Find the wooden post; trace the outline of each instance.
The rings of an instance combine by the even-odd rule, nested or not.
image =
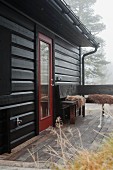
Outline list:
[[[79,110],[79,116],[81,116],[82,107],[80,107]]]
[[[82,106],[82,114],[84,118],[85,116],[85,106],[86,105]]]
[[[103,117],[105,112],[104,108],[104,104],[102,104],[102,115]]]
[[[76,106],[77,105],[71,105],[70,108],[70,124],[75,124],[75,112],[76,108],[75,110]]]

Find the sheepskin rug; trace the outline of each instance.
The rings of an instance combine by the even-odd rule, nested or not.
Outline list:
[[[86,98],[87,103],[91,103],[104,104],[113,104],[113,96],[112,95],[104,94],[90,94],[92,95],[88,95],[87,100]]]
[[[66,100],[72,101],[76,101],[77,103],[77,108],[81,108],[80,107],[85,105],[86,99],[82,96],[77,95],[73,96],[69,96],[69,94],[66,98]]]

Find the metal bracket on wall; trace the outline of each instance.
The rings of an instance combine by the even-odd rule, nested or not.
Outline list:
[[[21,118],[20,120],[18,116],[16,119],[17,128],[18,127],[21,125],[22,121]]]

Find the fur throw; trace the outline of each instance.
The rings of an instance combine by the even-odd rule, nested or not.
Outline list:
[[[79,108],[84,105],[85,105],[86,100],[85,99],[83,96],[76,95],[74,96],[69,96],[69,94],[66,98],[66,100],[75,101],[77,101],[77,108]]]
[[[113,104],[113,96],[112,95],[104,94],[90,94],[92,95],[88,95],[87,102],[92,103],[103,104],[107,103],[105,104]]]
[[[41,98],[41,101],[48,101],[48,96],[44,95],[46,96],[42,96]]]

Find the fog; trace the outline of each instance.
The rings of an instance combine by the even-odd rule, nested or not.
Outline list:
[[[107,66],[107,68],[109,73],[107,74],[109,75],[107,80],[106,82],[107,84],[112,83],[113,85],[113,0],[97,0],[97,2],[96,2],[94,7],[95,11],[95,14],[99,14],[103,18],[102,20],[103,22],[106,26],[106,30],[102,31],[99,35],[101,37],[105,40],[105,44],[106,44],[104,48],[106,54],[105,56],[107,60],[111,62],[112,63]]]

